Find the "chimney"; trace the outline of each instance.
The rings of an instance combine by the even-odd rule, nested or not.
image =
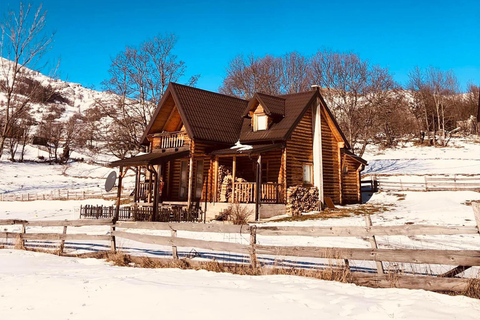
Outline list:
[[[320,90],[320,85],[314,84],[312,85],[311,86],[312,90],[316,90],[318,93]]]

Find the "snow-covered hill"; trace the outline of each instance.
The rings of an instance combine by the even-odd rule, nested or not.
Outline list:
[[[37,121],[40,121],[43,113],[48,107],[49,105],[54,104],[62,108],[65,110],[60,120],[66,120],[76,113],[85,113],[85,111],[95,106],[96,101],[106,101],[114,99],[116,95],[106,92],[93,90],[83,87],[81,84],[68,82],[57,79],[44,75],[39,72],[24,68],[22,75],[32,80],[37,81],[44,88],[50,88],[62,99],[57,99],[52,103],[40,104],[42,103],[31,103],[32,114]],[[5,93],[0,91],[0,105],[6,102],[6,98]],[[13,62],[0,57],[0,67]],[[0,80],[7,76],[5,72],[6,67],[2,67],[2,73],[0,73]]]

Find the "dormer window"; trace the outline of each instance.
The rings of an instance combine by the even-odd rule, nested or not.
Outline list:
[[[268,129],[268,119],[267,115],[263,114],[254,114],[253,121],[253,131],[257,131],[266,130]]]

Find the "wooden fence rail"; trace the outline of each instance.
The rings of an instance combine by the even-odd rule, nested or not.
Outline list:
[[[479,234],[480,218],[480,203],[472,203],[477,227],[450,227],[423,225],[372,226],[368,218],[365,226],[346,227],[294,227],[251,225],[238,226],[234,225],[129,221],[118,221],[114,224],[111,220],[40,221],[8,220],[0,220],[0,225],[22,225],[22,232],[0,232],[0,238],[5,237],[23,240],[53,240],[62,241],[59,249],[63,250],[64,241],[75,240],[110,241],[112,250],[116,250],[116,237],[138,242],[172,247],[172,258],[178,259],[178,247],[203,249],[224,253],[235,253],[249,256],[250,264],[256,269],[262,256],[289,257],[300,257],[332,260],[361,261],[372,261],[377,263],[377,276],[353,272],[352,278],[355,283],[392,287],[392,276],[384,272],[382,262],[394,262],[410,264],[435,264],[456,266],[449,271],[436,277],[430,276],[394,275],[395,281],[393,285],[397,287],[460,291],[469,285],[469,279],[453,277],[473,266],[480,266],[480,250],[448,250],[392,248],[378,248],[375,236],[454,235]],[[314,247],[310,246],[275,246],[258,244],[258,237],[290,236],[331,237],[358,237],[370,240],[371,248]],[[197,233],[217,233],[241,235],[242,242],[213,241],[179,236],[178,231],[185,231]],[[110,234],[67,234],[66,227],[95,226],[110,226]],[[64,227],[63,233],[37,233],[27,232],[29,227],[47,227],[50,226]],[[156,230],[171,231],[170,235],[157,235],[138,233],[137,230]],[[192,234],[184,232],[183,236]]]
[[[370,192],[379,190],[388,191],[480,191],[480,175],[470,176],[452,175],[454,176],[438,176],[416,175],[397,175],[393,176],[383,175],[369,175],[371,176],[361,178],[362,191]]]
[[[116,192],[114,191],[107,193],[103,191],[62,189],[58,189],[47,193],[0,193],[0,201],[27,201],[50,200],[74,200],[97,199],[101,198],[108,199],[112,199],[116,198]],[[122,193],[122,197],[128,197],[132,191],[125,190]]]

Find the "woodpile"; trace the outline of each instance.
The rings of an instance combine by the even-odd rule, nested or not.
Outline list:
[[[298,216],[306,212],[317,211],[319,207],[319,192],[317,187],[305,187],[299,185],[287,188],[287,203],[286,208],[287,214],[291,214],[293,216]]]

